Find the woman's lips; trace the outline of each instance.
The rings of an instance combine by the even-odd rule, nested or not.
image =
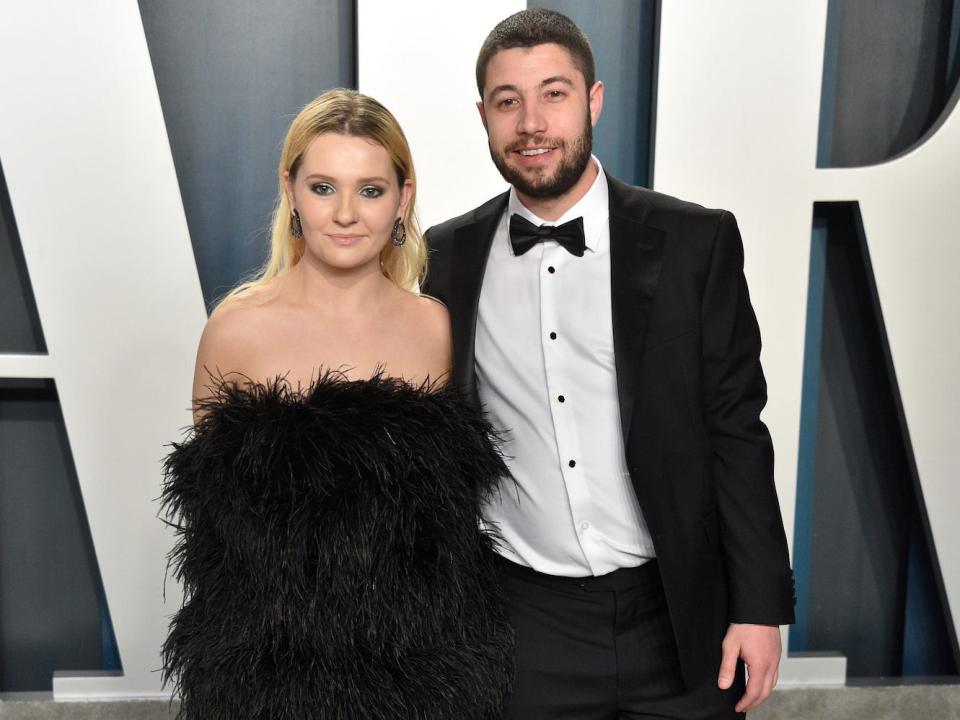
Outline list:
[[[338,245],[347,246],[354,244],[360,241],[365,236],[361,235],[331,234],[328,237]]]

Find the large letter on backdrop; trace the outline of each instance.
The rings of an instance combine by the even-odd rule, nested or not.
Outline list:
[[[78,676],[59,672],[54,681],[55,698],[159,695],[159,648],[165,635],[167,616],[179,607],[180,591],[175,581],[168,582],[166,605],[163,599],[165,556],[173,541],[170,533],[156,517],[163,448],[188,424],[193,353],[206,316],[163,118],[136,1],[97,0],[78,4],[59,2],[7,2],[0,4],[0,155],[49,353],[45,356],[0,356],[0,377],[42,377],[55,379],[124,671],[121,676]]]
[[[955,427],[960,406],[960,333],[956,332],[960,300],[953,289],[960,260],[957,232],[960,222],[960,120],[954,112],[923,143],[897,159],[874,167],[822,170],[816,164],[827,1],[785,4],[745,0],[734,3],[664,3],[661,21],[655,168],[655,188],[709,205],[736,211],[746,244],[746,269],[764,337],[764,363],[771,391],[766,417],[777,447],[777,481],[788,537],[792,538],[797,470],[804,329],[813,202],[834,200],[859,201],[892,356],[933,537],[955,626],[960,626],[960,526],[954,517],[960,505],[960,486],[955,482],[960,456]],[[783,668],[785,681],[843,681],[842,666],[788,659]]]

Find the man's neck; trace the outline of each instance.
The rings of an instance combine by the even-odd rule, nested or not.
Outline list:
[[[578,181],[566,192],[560,196],[547,198],[530,197],[515,189],[518,198],[525,207],[538,217],[551,223],[558,219],[585,196],[592,186],[598,174],[597,164],[591,159]]]

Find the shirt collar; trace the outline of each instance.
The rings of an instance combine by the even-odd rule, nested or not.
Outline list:
[[[507,213],[508,218],[515,212],[536,225],[559,225],[579,217],[583,217],[585,243],[587,248],[594,252],[598,250],[602,233],[609,219],[609,195],[607,181],[601,164],[597,158],[591,155],[591,160],[596,166],[598,171],[594,182],[582,198],[556,221],[550,222],[540,218],[523,205],[519,199],[514,188],[510,189]]]

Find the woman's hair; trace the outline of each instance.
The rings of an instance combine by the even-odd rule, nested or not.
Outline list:
[[[402,220],[406,230],[406,242],[399,248],[389,241],[380,254],[382,273],[399,287],[409,290],[425,277],[427,260],[426,245],[415,216],[416,178],[409,146],[402,130],[393,115],[375,99],[352,90],[337,88],[324,93],[305,106],[294,119],[285,138],[278,168],[278,197],[272,218],[270,256],[260,271],[228,293],[218,304],[225,303],[263,286],[272,279],[282,275],[298,263],[304,252],[304,239],[294,237],[292,213],[285,185],[285,172],[293,180],[296,176],[307,148],[316,137],[324,133],[333,133],[369,139],[383,147],[389,155],[394,166],[401,192],[406,179],[412,182],[410,199]]]

